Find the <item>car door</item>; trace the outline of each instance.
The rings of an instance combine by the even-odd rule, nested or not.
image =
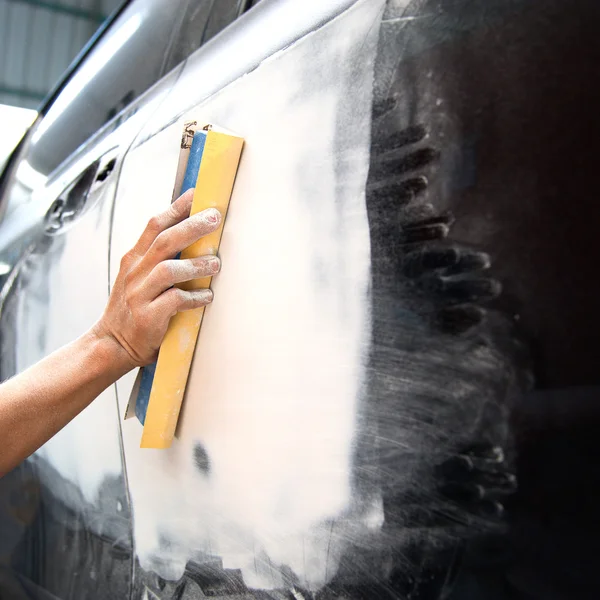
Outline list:
[[[369,228],[363,192],[368,170],[373,69],[384,2],[342,0],[325,3],[263,0],[215,39],[191,56],[171,93],[139,135],[125,159],[116,200],[111,249],[111,281],[116,277],[121,256],[133,245],[150,216],[169,206],[184,121],[213,122],[242,135],[246,141],[221,245],[223,271],[214,281],[215,303],[206,311],[176,437],[170,450],[139,449],[142,426],[134,417],[122,423],[124,454],[133,509],[137,580],[148,597],[169,598],[183,593],[224,598],[239,594],[279,598],[295,589],[319,589],[331,582],[341,567],[347,534],[368,536],[382,515],[377,495],[366,493],[353,505],[351,490],[352,435],[368,351]],[[134,372],[117,382],[119,409],[123,416],[135,377]]]
[[[471,74],[462,66],[463,44],[474,58],[485,34],[502,22],[509,40],[521,5],[357,0],[328,2],[264,0],[189,59],[171,93],[144,127],[124,160],[112,229],[110,277],[114,283],[121,255],[133,245],[150,216],[168,206],[175,178],[182,126],[185,122],[216,123],[246,138],[220,248],[223,269],[213,282],[214,302],[206,309],[173,445],[167,450],[140,449],[142,426],[134,417],[122,423],[122,440],[134,521],[137,593],[152,598],[190,597],[321,598],[448,598],[462,567],[460,597],[476,587],[506,590],[506,597],[519,598],[499,550],[510,549],[503,502],[516,488],[509,415],[530,388],[534,376],[512,296],[501,294],[507,267],[486,215],[497,208],[485,200],[498,176],[490,162],[486,188],[474,175],[474,140],[486,139],[489,148],[503,142],[489,104],[471,105]],[[137,374],[132,373],[117,382],[119,411],[123,417]],[[510,118],[523,107],[513,98],[506,101]],[[484,70],[490,81],[504,72],[501,58],[491,73]],[[463,193],[475,197],[467,211]],[[456,92],[457,72],[464,87]],[[534,32],[536,11],[530,12]]]
[[[133,138],[163,100],[182,69],[176,67],[152,87],[170,65],[166,57],[187,3],[133,2],[126,7],[64,87],[32,133],[15,168],[12,187],[9,183],[5,199],[9,206],[2,231],[4,256],[11,261],[15,245],[22,249],[1,294],[2,378],[11,377],[88,330],[101,314],[108,297],[108,254],[111,215],[122,163]],[[0,481],[2,530],[11,533],[1,538],[0,549],[4,560],[0,588],[25,598],[27,593],[49,593],[58,598],[124,598],[130,594],[132,566],[130,513],[122,458],[119,420],[114,387],[110,388],[19,468]]]

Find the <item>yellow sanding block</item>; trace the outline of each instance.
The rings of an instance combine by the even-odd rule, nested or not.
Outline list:
[[[160,348],[145,418],[141,443],[141,448],[170,448],[174,436],[196,344],[204,314],[204,307],[178,313],[170,321],[167,332]],[[211,207],[218,209],[223,217],[219,229],[186,248],[181,254],[181,259],[194,258],[202,255],[217,254],[244,141],[240,137],[216,130],[211,126],[205,126],[201,134],[206,136],[192,203],[191,215]],[[178,287],[188,290],[210,288],[211,277],[185,282]]]

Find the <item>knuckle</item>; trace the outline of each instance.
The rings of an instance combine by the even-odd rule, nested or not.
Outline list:
[[[161,221],[160,216],[156,215],[152,217],[151,217],[148,222],[146,228],[147,231],[151,233],[156,233],[158,234],[161,230],[162,229],[161,225]]]
[[[179,288],[173,287],[165,291],[161,296],[165,305],[170,306],[178,302]]]
[[[171,263],[168,261],[163,261],[158,264],[155,268],[156,276],[161,283],[169,281],[173,278],[173,269]]]
[[[187,207],[188,204],[191,204],[193,198],[194,192],[194,188],[190,188],[180,195],[176,202],[177,202],[179,206]]]
[[[186,191],[173,202],[170,207],[170,215],[178,219],[188,216],[190,211],[193,195],[193,189]]]
[[[179,216],[179,212],[178,207],[175,202],[169,206],[169,207],[166,211],[166,215],[169,221]]]
[[[174,288],[177,299],[178,304],[182,306],[188,303],[189,296],[189,292],[186,291],[179,288]]]
[[[131,287],[126,287],[125,291],[124,292],[124,298],[126,305],[130,308],[136,304],[136,294],[135,290]]]
[[[186,300],[186,293],[178,288],[174,288],[170,290],[172,298],[171,303],[171,316],[184,308],[185,308]]]
[[[124,274],[123,281],[124,287],[126,291],[126,293],[131,291],[134,281],[134,275],[132,271],[129,271]]]
[[[127,271],[130,267],[133,261],[133,254],[131,250],[130,250],[122,256],[120,263],[120,270]]]
[[[153,243],[154,251],[160,254],[170,254],[171,248],[171,243],[170,236],[165,232],[163,232],[158,235]]]

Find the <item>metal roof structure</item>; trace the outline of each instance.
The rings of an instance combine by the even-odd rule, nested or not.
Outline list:
[[[120,4],[122,0],[0,0],[0,103],[29,108],[37,108],[79,52],[110,13]]]

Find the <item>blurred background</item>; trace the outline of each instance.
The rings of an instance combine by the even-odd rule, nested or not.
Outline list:
[[[120,4],[122,0],[0,0],[0,168],[27,128],[35,118],[38,107],[69,65],[111,12]]]

